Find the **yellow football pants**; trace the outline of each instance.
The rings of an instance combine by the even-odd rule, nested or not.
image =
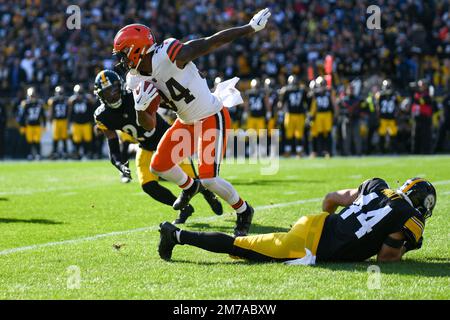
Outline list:
[[[328,134],[331,132],[333,123],[333,115],[331,111],[326,111],[328,112],[318,112],[315,116],[314,122],[311,129],[311,133],[313,137],[317,137],[320,134]]]
[[[25,128],[25,135],[27,143],[40,143],[41,139],[42,131],[42,127],[39,125],[27,125]]]
[[[92,141],[93,136],[92,133],[93,128],[91,123],[80,124],[74,123],[72,125],[72,138],[74,143],[88,142],[88,143]]]
[[[66,119],[54,119],[52,122],[52,132],[53,140],[57,141],[62,140],[66,140],[68,137],[68,120]]]
[[[386,136],[386,135],[388,132],[390,136],[396,136],[398,132],[398,130],[396,120],[392,119],[380,119],[380,123],[378,131],[379,135],[383,137]]]
[[[150,167],[151,161],[154,151],[150,151],[140,148],[139,147],[136,156],[136,164],[137,174],[140,185],[143,185],[149,182],[154,181],[158,181],[159,177],[151,172]],[[183,171],[189,176],[193,178],[195,176],[194,171],[189,160],[190,159],[185,159],[180,165]]]
[[[295,138],[299,140],[303,138],[305,125],[305,114],[286,113],[284,121],[285,130],[286,134],[286,139],[290,140],[291,139]]]
[[[266,129],[266,122],[265,117],[252,117],[250,116],[247,120],[247,129],[253,129],[257,131],[261,130]]]
[[[323,228],[325,219],[329,214],[325,212],[320,214],[304,216],[300,218],[288,232],[264,234],[252,236],[238,237],[234,240],[234,245],[241,248],[249,250],[277,259],[295,259],[304,257],[307,254],[305,248],[309,249],[315,256]]]

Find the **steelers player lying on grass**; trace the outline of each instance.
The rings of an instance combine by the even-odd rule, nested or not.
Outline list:
[[[363,261],[375,255],[379,262],[398,262],[407,251],[421,248],[425,223],[425,219],[430,217],[436,202],[436,191],[431,183],[421,178],[413,178],[408,180],[397,190],[390,189],[386,182],[379,178],[373,178],[362,183],[358,188],[341,190],[327,194],[322,203],[323,213],[301,217],[287,233],[274,233],[234,238],[224,233],[212,232],[194,232],[182,230],[167,222],[160,224],[160,241],[158,249],[161,259],[171,260],[173,248],[178,244],[195,246],[212,252],[229,254],[233,257],[260,262],[284,262],[288,264],[311,264],[328,261]],[[336,215],[335,212],[339,206],[344,207]]]

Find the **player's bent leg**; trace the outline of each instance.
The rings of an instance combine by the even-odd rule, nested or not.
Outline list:
[[[164,204],[171,206],[173,205],[173,203],[176,199],[175,195],[168,189],[160,185],[158,181],[149,181],[141,186],[143,191],[155,200]]]

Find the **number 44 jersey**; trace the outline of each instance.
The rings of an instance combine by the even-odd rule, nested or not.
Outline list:
[[[150,78],[159,91],[160,94],[167,107],[175,111],[182,122],[187,124],[191,124],[197,121],[217,113],[221,110],[222,106],[221,102],[211,92],[204,77],[200,73],[193,61],[188,63],[182,69],[177,66],[176,61],[176,57],[182,48],[183,44],[174,38],[170,38],[165,40],[157,46],[152,56],[152,73]],[[138,75],[127,76],[127,85],[133,90],[133,86],[130,82],[136,83],[136,79],[131,79],[134,77],[142,78],[148,80],[149,77]]]
[[[359,188],[359,195],[353,204],[343,209],[337,214],[332,214],[326,219],[317,250],[317,260],[336,261],[363,261],[377,254],[381,248],[388,235],[397,232],[401,231],[405,234],[407,248],[412,249],[420,248],[424,226],[424,219],[420,213],[401,196],[391,189],[384,180],[377,178],[365,181]]]

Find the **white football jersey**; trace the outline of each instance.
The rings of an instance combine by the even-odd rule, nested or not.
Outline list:
[[[183,44],[174,38],[169,38],[156,47],[155,51],[152,57],[152,74],[150,78],[159,91],[163,99],[169,107],[175,111],[177,115],[183,123],[191,124],[197,121],[217,113],[221,110],[222,104],[217,97],[212,94],[207,84],[206,79],[202,76],[194,63],[192,62],[187,63],[183,69],[178,68],[175,59]],[[131,77],[143,77],[139,75]],[[127,76],[127,83],[129,81]]]

